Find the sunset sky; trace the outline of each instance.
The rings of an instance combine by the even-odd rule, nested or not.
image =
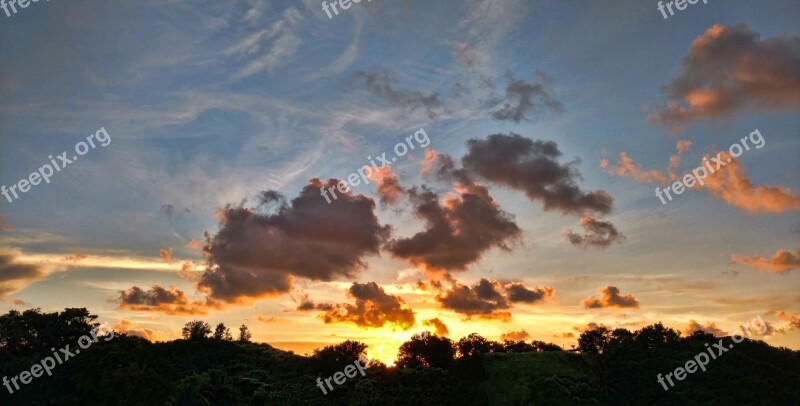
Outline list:
[[[554,342],[568,349],[591,324],[636,329],[659,321],[684,333],[698,328],[724,335],[759,314],[772,328],[757,339],[800,350],[800,3],[793,0],[700,2],[664,20],[654,1],[390,0],[363,1],[329,19],[318,1],[126,1],[72,0],[33,3],[9,17],[0,15],[0,185],[11,187],[61,154],[104,127],[112,142],[95,148],[12,202],[0,195],[0,311],[38,307],[48,311],[84,306],[118,329],[154,340],[178,339],[183,323],[196,318],[234,328],[248,324],[254,340],[299,353],[352,338],[370,344],[370,356],[391,363],[399,345],[417,331],[430,330],[457,339],[475,331],[493,340],[510,337]],[[706,180],[663,205],[655,194],[748,135],[751,147]],[[332,185],[405,141],[416,148],[328,205],[318,189]],[[763,136],[763,147],[753,148],[755,129]]]

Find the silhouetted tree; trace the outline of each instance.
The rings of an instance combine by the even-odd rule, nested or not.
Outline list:
[[[238,341],[243,343],[245,342],[249,342],[252,337],[252,335],[249,330],[247,326],[243,324],[243,325],[240,326],[239,331],[239,336]]]
[[[446,368],[452,364],[455,354],[455,348],[452,341],[445,337],[439,337],[426,331],[412,336],[410,340],[402,344],[400,348],[396,364],[400,367],[406,368],[420,366]]]
[[[467,359],[473,358],[492,351],[491,342],[485,338],[476,333],[471,334],[462,338],[457,342],[456,347],[460,358]]]
[[[41,308],[25,310],[21,313],[13,309],[0,317],[0,349],[10,356],[20,356],[31,351],[42,351],[46,352],[53,347],[59,347],[76,342],[80,337],[87,334],[99,324],[93,322],[97,317],[84,308],[68,308],[59,313],[42,313]]]
[[[341,343],[324,347],[321,349],[315,349],[313,352],[312,357],[319,360],[324,360],[334,362],[337,364],[343,364],[352,363],[360,358],[365,357],[367,345],[361,342],[350,340],[346,340]]]
[[[211,328],[209,324],[201,320],[194,320],[185,324],[182,330],[182,334],[184,339],[195,340],[207,338],[210,333],[211,335]]]
[[[507,352],[515,352],[519,353],[524,352],[535,352],[536,348],[522,340],[519,341],[505,340],[503,346]]]
[[[563,351],[563,348],[562,348],[556,344],[540,341],[534,340],[531,344],[534,349],[539,352],[548,351],[553,351],[557,352],[559,351]]]
[[[216,327],[213,335],[214,339],[218,340],[222,340],[231,341],[232,339],[231,332],[230,334],[230,329],[225,327],[224,323],[219,323]]]
[[[601,326],[594,329],[585,331],[578,337],[578,347],[581,352],[586,353],[603,353],[607,347],[609,342],[610,334],[609,330],[605,326]]]
[[[674,329],[665,327],[661,323],[657,323],[638,330],[634,335],[634,342],[644,348],[651,349],[659,347],[675,345],[680,341],[680,334]]]

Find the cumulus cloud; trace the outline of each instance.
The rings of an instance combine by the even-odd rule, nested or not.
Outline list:
[[[713,335],[717,337],[722,337],[727,336],[727,333],[722,330],[717,328],[715,324],[710,322],[705,325],[703,325],[692,319],[681,331],[682,335],[685,337],[690,335],[697,331],[702,331]]]
[[[588,215],[583,215],[580,220],[580,224],[587,233],[581,235],[568,230],[565,235],[568,241],[573,245],[584,249],[589,247],[606,248],[615,243],[621,243],[625,241],[625,236],[619,232],[612,223],[598,220]]]
[[[662,184],[674,181],[678,178],[676,171],[680,164],[682,155],[691,148],[692,142],[687,140],[679,140],[676,146],[676,153],[669,158],[670,163],[666,171],[654,170],[644,170],[641,165],[635,162],[627,153],[623,151],[619,153],[619,160],[616,166],[610,164],[608,160],[604,159],[600,161],[600,167],[609,174],[621,177],[630,177],[639,182],[648,184],[653,183],[660,183]]]
[[[497,110],[493,112],[492,118],[498,121],[512,121],[516,123],[529,119],[533,115],[539,113],[544,109],[559,112],[563,112],[563,105],[555,98],[555,94],[552,88],[552,79],[546,74],[542,72],[537,72],[535,82],[530,83],[520,79],[516,79],[511,72],[507,72],[506,77],[508,81],[505,94],[505,100],[497,101],[500,106]]]
[[[585,192],[578,187],[576,181],[581,175],[575,167],[577,161],[561,163],[557,159],[562,155],[554,141],[534,141],[514,133],[508,134],[494,134],[485,139],[474,139],[467,141],[468,153],[462,159],[464,168],[490,181],[522,191],[532,200],[543,202],[544,210],[561,212],[565,214],[578,214],[593,213],[606,214],[611,211],[613,198],[604,191]]]
[[[443,290],[436,296],[436,300],[441,303],[442,307],[466,315],[468,319],[474,316],[487,319],[499,319],[508,322],[511,318],[510,313],[506,310],[511,308],[513,303],[534,303],[546,299],[552,298],[554,294],[554,289],[550,287],[537,287],[533,289],[528,289],[520,283],[511,283],[503,285],[502,283],[482,278],[476,285],[469,286],[453,281],[453,286],[448,290]]]
[[[449,331],[445,323],[438,318],[431,319],[427,319],[422,322],[423,326],[428,327],[433,327],[437,336],[445,337],[449,335]]]
[[[436,93],[426,94],[419,91],[410,91],[400,90],[396,88],[392,75],[389,71],[377,68],[371,71],[359,71],[354,74],[351,79],[351,83],[362,83],[367,91],[374,94],[403,109],[409,111],[423,110],[429,118],[433,119],[438,115],[437,111],[443,106],[443,102],[441,101]]]
[[[169,247],[166,249],[160,249],[159,252],[160,257],[166,262],[171,262],[174,248],[173,247]]]
[[[405,330],[410,329],[415,323],[414,313],[399,296],[390,295],[381,287],[374,282],[363,283],[353,283],[347,292],[348,296],[355,300],[355,304],[338,304],[332,309],[321,315],[325,323],[350,322],[365,328],[373,328],[382,327],[387,324],[392,324]]]
[[[18,255],[14,253],[0,251],[0,298],[19,289],[24,284],[29,283],[42,277],[45,274],[39,265],[20,263],[18,260]]]
[[[387,244],[387,248],[394,257],[407,260],[413,264],[432,271],[447,271],[464,270],[470,264],[478,261],[485,252],[494,247],[508,250],[510,243],[517,240],[522,233],[512,216],[503,210],[490,194],[486,187],[464,179],[464,183],[460,183],[455,186],[456,191],[440,201],[438,194],[425,186],[410,189],[406,192],[414,208],[414,215],[425,222],[425,230],[417,233],[413,237],[394,239]],[[439,158],[450,160],[448,156],[440,154]]]
[[[703,34],[694,40],[682,62],[680,73],[663,90],[669,98],[667,106],[648,117],[651,122],[664,126],[673,132],[680,132],[686,124],[699,120],[712,120],[731,116],[742,109],[773,110],[800,108],[800,36],[781,36],[764,38],[745,24],[726,26],[717,24],[712,26]]]
[[[505,333],[500,336],[501,341],[525,341],[531,338],[530,334],[525,330],[523,329],[518,331],[512,331]]]
[[[219,212],[220,228],[215,236],[209,236],[204,251],[210,266],[199,283],[199,288],[214,298],[230,302],[279,294],[291,291],[295,277],[321,281],[331,281],[338,277],[353,278],[357,272],[366,267],[363,257],[378,254],[380,246],[389,236],[391,231],[388,226],[382,226],[375,215],[375,202],[370,198],[350,192],[340,195],[329,204],[320,194],[320,187],[333,187],[340,181],[331,179],[324,183],[318,179],[312,179],[291,203],[281,202],[273,214],[258,212],[247,208],[229,206]],[[267,195],[276,200],[280,194]]]
[[[608,286],[599,290],[601,295],[600,299],[593,297],[585,299],[581,302],[584,308],[610,308],[614,307],[619,308],[639,308],[639,303],[632,294],[621,296],[619,288],[612,286]]]
[[[800,267],[800,247],[798,247],[794,253],[786,250],[780,249],[776,251],[772,258],[766,258],[756,252],[750,257],[734,253],[731,256],[731,263],[747,266],[760,271],[779,273],[786,273]]]
[[[739,160],[733,158],[726,150],[720,154],[720,160],[726,163],[726,165],[715,169],[714,173],[709,175],[705,180],[705,185],[694,185],[698,187],[706,189],[714,196],[735,207],[743,209],[751,213],[781,213],[785,211],[800,211],[800,196],[788,188],[777,186],[754,186],[745,169]],[[711,155],[705,155],[704,160],[711,159]]]
[[[173,286],[166,288],[159,285],[154,285],[151,289],[145,290],[135,285],[126,291],[120,291],[118,306],[121,309],[140,311],[162,312],[171,315],[179,315],[206,314],[209,307],[212,306],[211,302],[190,301],[184,292]]]

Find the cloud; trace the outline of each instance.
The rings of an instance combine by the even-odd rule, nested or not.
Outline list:
[[[500,338],[501,341],[525,341],[531,338],[530,334],[525,330],[523,329],[518,331],[512,331],[502,334]]]
[[[211,302],[190,301],[186,296],[184,292],[173,286],[166,288],[159,285],[154,285],[151,289],[145,290],[137,286],[134,286],[127,290],[120,292],[118,307],[122,309],[138,311],[161,312],[170,315],[181,315],[206,314]]]
[[[242,38],[239,42],[231,46],[224,52],[226,56],[235,56],[248,62],[234,74],[233,79],[243,79],[265,71],[272,72],[280,63],[295,54],[301,42],[294,31],[304,17],[296,8],[290,7],[283,13],[282,18],[265,29]],[[272,41],[269,50],[259,56],[255,56],[265,47],[269,41]]]
[[[743,209],[751,213],[781,213],[785,211],[800,211],[800,195],[795,194],[788,188],[777,186],[754,186],[742,164],[726,151],[720,153],[720,161],[725,162],[725,166],[717,169],[705,179],[705,185],[695,187],[707,189],[712,195],[735,207]],[[704,161],[710,159],[711,155],[705,155]]]
[[[800,329],[800,317],[796,314],[789,312],[784,311],[780,310],[776,312],[776,316],[778,319],[785,320],[789,322],[789,329]]]
[[[4,215],[0,214],[0,233],[13,231],[14,229],[13,225],[12,224],[8,223]]]
[[[365,89],[369,92],[374,94],[395,105],[399,106],[405,110],[412,111],[419,109],[424,110],[429,118],[434,119],[437,115],[437,110],[444,105],[436,93],[426,94],[419,91],[408,91],[398,90],[395,86],[391,73],[387,70],[376,68],[369,72],[363,71],[356,72],[351,78],[351,82],[363,82]]]
[[[277,321],[277,319],[273,316],[269,316],[269,317],[262,315],[258,315],[256,318],[257,320],[266,324],[273,323]]]
[[[88,255],[83,253],[77,252],[73,254],[65,257],[64,256],[64,261],[76,264],[82,261],[87,258],[88,258]]]
[[[664,184],[675,180],[679,177],[675,172],[679,167],[681,159],[681,155],[691,148],[692,142],[687,140],[679,140],[676,146],[677,153],[671,156],[668,169],[664,172],[657,170],[645,170],[629,156],[624,151],[619,153],[619,160],[617,166],[610,165],[608,161],[604,159],[600,161],[600,167],[611,175],[622,177],[630,177],[639,182],[648,184],[653,183],[659,183]]]
[[[776,110],[800,107],[800,36],[782,36],[763,38],[746,24],[727,26],[717,24],[712,26],[703,34],[694,40],[682,62],[681,72],[663,90],[669,98],[666,107],[649,116],[647,120],[665,127],[674,132],[680,132],[686,124],[700,120],[713,120],[731,116],[742,109]]]
[[[716,327],[715,323],[708,323],[704,326],[692,319],[687,325],[681,332],[684,337],[689,336],[697,331],[702,331],[707,333],[712,334],[716,337],[722,337],[727,336],[727,333],[720,329]]]
[[[19,289],[24,284],[39,279],[45,274],[39,265],[28,264],[17,262],[18,255],[14,253],[0,251],[0,298]]]
[[[626,237],[618,231],[612,223],[597,220],[590,216],[585,215],[580,218],[580,224],[587,233],[583,235],[571,232],[573,231],[568,229],[565,235],[567,239],[572,245],[585,249],[591,247],[606,248],[615,243],[620,243],[624,242]]]
[[[377,192],[382,205],[394,205],[399,202],[405,191],[400,187],[397,175],[393,171],[390,166],[387,165],[371,172],[368,176],[369,180],[376,183],[378,185]]]
[[[492,134],[486,140],[472,139],[467,142],[469,152],[462,159],[464,168],[490,181],[522,191],[532,200],[542,201],[545,210],[561,212],[565,214],[583,214],[589,212],[608,214],[611,210],[613,199],[604,191],[584,192],[575,184],[581,175],[575,167],[577,161],[561,164],[557,160],[562,154],[558,149],[557,144],[552,141],[534,141],[514,133],[507,134]]]
[[[601,327],[606,328],[608,327],[601,323],[599,324],[595,322],[589,322],[588,324],[581,326],[574,326],[573,329],[574,330],[581,333],[586,331],[595,330]]]
[[[350,322],[364,328],[377,327],[382,327],[386,324],[392,324],[405,330],[410,329],[415,323],[414,312],[408,308],[402,298],[384,293],[384,289],[374,282],[370,282],[362,284],[355,282],[347,291],[349,297],[355,300],[355,304],[338,304],[332,309],[321,315],[325,323],[337,323]]]
[[[419,189],[415,187],[407,191],[410,200],[414,208],[414,215],[425,222],[425,230],[417,233],[412,237],[395,239],[387,244],[387,248],[394,257],[407,260],[417,266],[422,266],[429,270],[442,270],[446,271],[465,270],[468,265],[478,261],[485,252],[493,247],[509,250],[508,244],[520,237],[521,231],[511,215],[502,210],[485,187],[476,184],[456,185],[457,194],[448,195],[443,201],[439,200],[438,194],[424,186]]]
[[[620,291],[617,287],[611,286],[606,286],[608,287],[598,290],[601,294],[600,300],[593,297],[585,299],[581,302],[584,308],[609,308],[613,307],[620,308],[639,308],[639,303],[633,295],[629,294],[624,296],[620,295]]]
[[[525,303],[535,303],[542,300],[553,299],[555,290],[551,287],[537,287],[532,290],[527,289],[522,283],[511,283],[504,286],[508,294],[508,298],[512,303],[516,303],[520,302]]]
[[[786,250],[780,249],[776,251],[772,258],[765,258],[756,252],[750,257],[734,253],[731,256],[731,263],[743,265],[761,271],[777,273],[786,273],[800,267],[800,246],[793,253]]]
[[[559,101],[555,99],[555,93],[551,88],[552,80],[548,75],[542,72],[537,72],[537,82],[531,83],[521,80],[515,79],[510,71],[505,74],[508,81],[506,89],[505,100],[496,102],[502,106],[492,114],[492,118],[497,121],[512,121],[516,123],[529,119],[531,115],[537,114],[544,108],[552,111],[559,112],[563,112],[563,106]]]
[[[564,333],[552,335],[555,338],[573,338],[576,336],[571,332],[562,332]]]
[[[173,247],[169,247],[168,249],[160,249],[159,252],[160,257],[166,262],[171,262],[173,253]]]
[[[313,178],[291,203],[280,202],[274,214],[262,213],[247,208],[229,206],[218,212],[221,227],[215,236],[209,236],[204,250],[209,266],[198,285],[200,289],[210,294],[213,298],[231,302],[249,298],[257,298],[289,292],[296,277],[330,282],[338,277],[353,278],[357,272],[366,267],[365,256],[378,254],[381,244],[389,237],[391,230],[388,226],[382,226],[375,215],[375,202],[370,198],[350,192],[340,195],[329,204],[320,194],[320,188],[336,186],[339,180],[331,179],[325,183]],[[276,193],[273,198],[283,197]]]
[[[328,311],[333,309],[335,307],[331,304],[324,303],[318,304],[313,302],[309,297],[307,293],[301,292],[300,302],[295,310],[302,311],[310,311],[317,310]]]
[[[144,328],[135,328],[135,323],[125,320],[120,320],[120,322],[113,327],[113,330],[118,332],[127,334],[127,335],[140,337],[152,342],[156,340],[157,333],[153,330]]]
[[[161,206],[161,210],[167,215],[168,219],[171,219],[175,211],[175,206],[171,204],[166,204]]]
[[[478,283],[472,286],[464,285],[454,281],[453,285],[450,290],[445,290],[436,295],[436,300],[441,303],[443,308],[467,315],[469,319],[474,316],[487,319],[498,319],[509,322],[511,315],[506,310],[511,308],[513,303],[534,303],[546,299],[552,298],[554,294],[554,289],[550,287],[538,287],[531,290],[526,288],[521,283],[511,283],[503,285],[499,282],[482,278]]]
[[[438,318],[423,320],[422,325],[428,327],[433,327],[435,330],[435,334],[438,336],[444,337],[449,335],[449,331],[445,323]]]

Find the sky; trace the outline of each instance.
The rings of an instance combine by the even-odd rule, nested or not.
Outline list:
[[[800,4],[792,0],[699,2],[664,18],[655,1],[576,1],[478,0],[456,1],[379,0],[355,3],[328,16],[319,1],[56,1],[32,3],[0,18],[0,186],[18,188],[0,199],[0,311],[86,307],[119,330],[154,340],[178,339],[183,324],[193,319],[251,328],[254,340],[299,353],[352,338],[369,344],[370,356],[392,363],[398,346],[416,332],[428,330],[456,339],[476,331],[490,339],[515,338],[553,342],[569,349],[583,330],[599,325],[635,329],[658,322],[686,333],[699,329],[724,335],[760,315],[770,330],[756,337],[774,345],[800,349],[800,114]],[[670,199],[656,195],[700,166],[717,169]],[[356,185],[336,185],[367,165]],[[745,148],[730,156],[733,143]]]

